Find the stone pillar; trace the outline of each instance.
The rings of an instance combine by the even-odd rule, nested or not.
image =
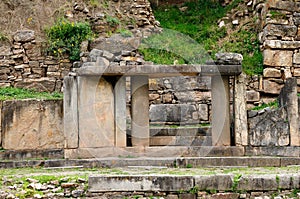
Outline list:
[[[132,76],[131,79],[131,93],[132,91],[131,100],[131,105],[132,121],[131,125],[132,131],[132,145],[135,146],[149,146],[149,93],[148,95],[149,89],[148,76]]]
[[[285,85],[282,89],[279,96],[279,106],[285,108],[287,112],[288,116],[290,135],[290,145],[293,146],[300,146],[300,142],[299,123],[298,106],[297,85],[297,80],[294,76],[293,78],[288,78],[286,81]]]
[[[212,79],[212,134],[212,145],[215,146],[230,146],[230,115],[229,98],[229,77],[227,76],[213,76]]]
[[[77,98],[78,94],[77,77],[70,76],[66,76],[64,79],[64,128],[65,144],[65,148],[68,149],[74,148],[78,148],[78,139],[79,135],[78,128],[78,107]]]
[[[115,101],[115,146],[120,147],[126,147],[126,80],[125,76],[123,76],[117,81],[114,89]]]
[[[114,104],[114,95],[113,86],[111,82],[108,77],[88,76],[79,76],[78,79],[78,96],[79,130],[79,148],[90,148],[113,147],[115,144],[115,127]]]
[[[234,124],[235,142],[236,146],[247,146],[248,144],[248,131],[247,118],[246,97],[245,77],[245,73],[235,77],[234,90]]]

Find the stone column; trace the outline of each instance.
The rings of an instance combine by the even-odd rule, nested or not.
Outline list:
[[[149,146],[149,93],[148,95],[149,89],[148,76],[132,76],[131,79],[131,93],[132,91],[131,100],[131,107],[132,121],[131,125],[132,131],[132,145],[135,146]]]
[[[78,92],[77,77],[66,76],[64,79],[64,128],[65,144],[65,148],[68,149],[74,148],[78,148],[78,140],[79,134],[78,127],[79,129],[78,116]]]
[[[125,76],[122,76],[116,83],[114,90],[115,100],[114,105],[115,103],[115,146],[120,147],[126,147],[126,80]]]
[[[247,146],[248,144],[248,131],[247,118],[246,97],[245,77],[244,73],[240,75],[235,77],[234,92],[234,122],[235,142],[236,146]]]
[[[279,104],[280,106],[285,108],[287,112],[288,116],[289,125],[290,133],[290,145],[293,146],[300,146],[300,142],[299,123],[298,106],[297,85],[297,80],[294,76],[293,78],[289,78],[287,79],[285,84],[280,93],[279,98]]]
[[[230,146],[230,119],[229,98],[229,77],[227,76],[213,76],[212,79],[212,145],[215,146]]]

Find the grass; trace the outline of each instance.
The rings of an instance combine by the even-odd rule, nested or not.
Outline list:
[[[196,0],[198,1],[186,2],[183,6],[189,7],[184,13],[176,6],[162,7],[154,8],[154,15],[164,29],[162,34],[152,36],[144,40],[141,50],[146,60],[150,60],[157,64],[190,63],[202,63],[210,59],[210,54],[213,58],[215,53],[220,52],[233,52],[242,54],[244,57],[243,66],[244,72],[251,75],[256,74],[262,74],[263,66],[262,64],[263,60],[262,54],[259,48],[259,43],[257,39],[257,33],[254,24],[256,20],[252,19],[243,26],[238,28],[232,27],[229,31],[227,27],[218,28],[218,20],[222,18],[230,10],[237,7],[241,0],[235,0],[228,7],[223,7],[220,3],[216,2],[212,3],[211,0]]]
[[[0,88],[0,100],[2,101],[7,100],[11,100],[30,99],[61,99],[63,98],[63,94],[58,92],[49,93],[47,92],[38,92],[33,90],[20,88],[7,87],[5,88]]]
[[[264,103],[261,105],[253,108],[252,110],[263,110],[263,109],[268,107],[273,108],[278,108],[279,104],[278,106],[278,100],[276,100],[272,102],[266,104]]]

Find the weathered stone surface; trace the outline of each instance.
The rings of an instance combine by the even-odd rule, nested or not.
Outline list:
[[[216,53],[216,62],[219,64],[238,64],[238,65],[242,63],[243,57],[241,54],[235,53]]]
[[[233,176],[231,175],[214,175],[212,176],[196,176],[195,179],[195,187],[196,185],[199,189],[200,190],[211,190],[215,189],[221,191],[223,191],[230,190],[233,184]]]
[[[89,191],[92,192],[115,191],[125,191],[123,190],[130,191],[172,191],[185,190],[189,190],[193,187],[194,181],[193,177],[187,176],[90,176],[88,181],[89,183]]]
[[[234,105],[234,120],[235,140],[235,144],[238,146],[243,146],[248,144],[248,133],[247,118],[246,105],[247,95],[245,95],[246,88],[245,84],[246,80],[246,75],[244,74],[238,75],[240,76],[235,77],[235,81],[234,92],[235,92],[234,99],[235,100]]]
[[[293,63],[296,64],[300,64],[300,53],[295,53],[293,57]]]
[[[298,77],[300,77],[300,68],[295,68],[293,72],[293,76]]]
[[[300,146],[299,122],[298,104],[297,87],[297,80],[294,76],[294,78],[288,78],[286,81],[285,85],[282,89],[279,96],[279,106],[284,108],[285,109],[287,113],[287,117],[289,125],[289,130],[291,143],[289,144],[292,146]]]
[[[113,90],[112,86],[108,81],[103,78],[97,77],[79,77],[78,82],[78,107],[79,121],[79,147],[85,148],[110,146],[114,146],[114,134],[115,130],[114,125],[114,101]]]
[[[282,75],[281,76],[281,71],[277,69],[273,68],[265,68],[263,71],[263,76],[266,77],[281,77]]]
[[[283,147],[275,146],[270,146],[266,147],[246,147],[246,151],[245,155],[252,156],[277,156],[294,157],[299,157],[300,153],[299,148],[297,147],[281,146]],[[287,162],[285,162],[281,161],[283,167]],[[286,165],[288,165],[287,163]]]
[[[268,191],[274,190],[274,191],[278,189],[278,184],[276,180],[276,175],[264,175],[262,176],[245,176],[247,177],[242,176],[238,183],[237,190],[244,190],[259,191],[269,190]]]
[[[180,103],[181,102],[189,102],[193,101],[200,102],[210,101],[211,99],[211,92],[206,92],[194,91],[176,92],[176,90],[174,94]]]
[[[101,57],[103,55],[103,51],[101,50],[96,49],[92,49],[90,53],[89,52],[89,57],[91,62],[95,62],[97,59],[97,57]]]
[[[268,3],[270,7],[271,8],[280,9],[278,10],[294,11],[299,12],[300,10],[299,8],[300,4],[299,2],[291,1],[284,1],[280,0],[277,0],[273,1],[269,1]]]
[[[264,49],[264,65],[271,66],[276,66],[280,67],[285,66],[291,67],[293,63],[293,51],[274,50],[272,50],[266,49],[265,51]]]
[[[132,37],[124,37],[119,34],[116,34],[112,36],[112,37],[104,39],[99,39],[94,41],[91,45],[91,47],[97,49],[101,50],[105,50],[114,54],[121,54],[121,51],[131,51],[135,50],[139,47],[140,43],[140,41],[138,38]]]
[[[55,89],[56,80],[55,79],[44,77],[46,78],[34,79],[26,79],[22,81],[16,83],[15,86],[18,88],[23,88],[32,89],[36,90],[40,92],[46,91],[47,92],[53,92]]]
[[[289,139],[289,124],[287,121],[287,116],[288,118],[286,111],[282,108],[277,110],[266,112],[263,114],[253,118],[249,118],[248,120],[249,124],[249,135],[250,145],[253,146],[286,146],[290,144]]]
[[[281,84],[279,84],[273,81],[267,80],[263,80],[263,89],[265,93],[275,94],[279,94],[281,89],[284,86]]]
[[[260,100],[260,93],[256,91],[250,90],[252,91],[246,91],[246,96],[247,102],[256,102]]]
[[[240,194],[236,193],[217,193],[212,195],[211,194],[210,199],[236,199],[240,198]]]
[[[160,104],[156,105],[150,105],[150,121],[155,122],[181,122],[187,121],[191,115],[191,111],[192,112],[196,111],[196,107],[194,105],[182,104],[169,104],[161,105],[163,104]]]
[[[276,49],[296,49],[300,48],[300,41],[289,41],[273,40],[267,40],[264,42],[264,46],[267,48]]]
[[[205,121],[209,120],[209,114],[208,105],[206,104],[200,104],[198,105],[199,109],[198,110],[199,120],[203,120]]]
[[[296,26],[284,25],[271,24],[267,24],[265,28],[264,29],[264,35],[267,36],[274,36],[282,38],[283,37],[295,37],[297,32],[297,28]]]
[[[5,149],[12,150],[35,149],[35,150],[42,149],[52,149],[63,148],[64,144],[64,136],[62,130],[62,100],[22,100],[20,101],[7,101],[3,102],[2,113],[3,114],[2,121],[2,128],[3,146]]]
[[[65,148],[77,148],[78,146],[78,127],[78,96],[78,91],[76,78],[72,76],[68,77],[65,77],[64,80],[64,124]]]
[[[31,41],[35,39],[35,32],[31,30],[19,30],[21,31],[17,31],[14,36],[15,37],[13,37],[16,42],[27,42]]]

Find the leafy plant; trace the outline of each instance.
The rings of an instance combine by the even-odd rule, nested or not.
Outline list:
[[[62,18],[57,21],[53,26],[46,30],[47,35],[48,39],[48,51],[56,56],[60,56],[65,54],[69,55],[70,61],[75,61],[80,59],[80,46],[83,41],[87,40],[91,40],[93,37],[93,33],[90,26],[88,22],[78,22],[74,23]]]
[[[232,191],[237,191],[237,189],[240,179],[242,176],[242,174],[238,174],[234,176],[232,187]]]
[[[120,21],[116,18],[109,15],[107,15],[106,18],[106,22],[112,27],[118,26],[120,23]]]
[[[279,104],[278,105],[278,100],[275,100],[275,101],[265,104],[264,102],[262,105],[252,108],[252,110],[261,110],[268,107],[273,108],[278,108]]]
[[[0,32],[0,41],[8,41],[9,39],[8,38],[4,33]]]
[[[133,34],[130,30],[124,29],[119,29],[115,32],[119,33],[124,37],[129,37],[133,36]]]

